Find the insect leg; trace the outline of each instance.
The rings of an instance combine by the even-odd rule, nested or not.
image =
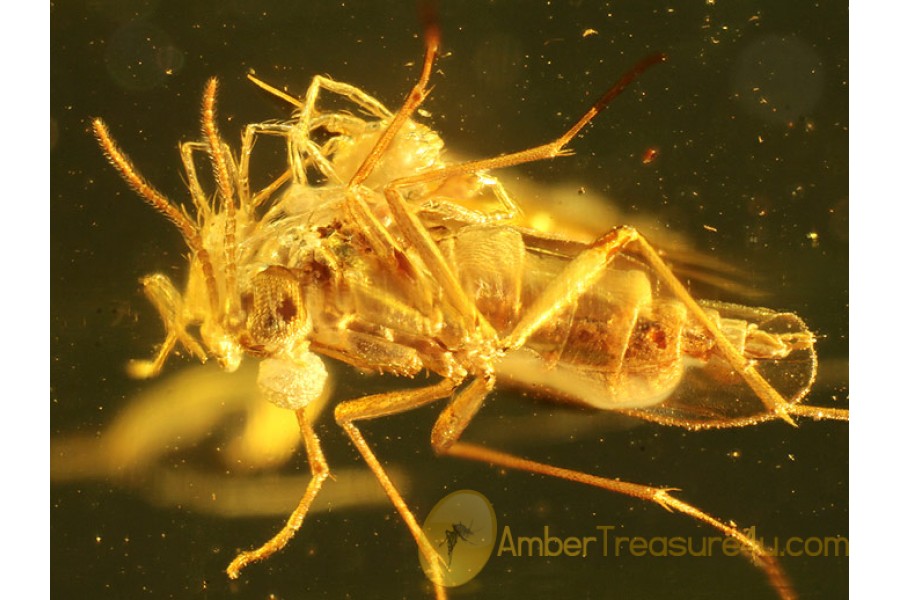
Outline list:
[[[400,179],[390,184],[396,188],[418,184],[468,173],[476,173],[489,170],[508,167],[525,163],[571,155],[572,151],[566,147],[574,138],[597,114],[606,109],[610,102],[624,91],[629,84],[648,68],[667,59],[663,54],[655,54],[645,58],[624,75],[595,102],[563,135],[548,143],[505,155],[450,165],[431,171]]]
[[[508,337],[501,344],[507,351],[517,349],[524,345],[530,336],[547,322],[556,317],[575,302],[598,280],[614,256],[621,251],[632,237],[630,228],[617,228],[599,238],[570,262],[565,268],[542,292],[527,310]]]
[[[251,195],[249,189],[249,173],[250,157],[258,136],[263,134],[284,137],[288,137],[290,129],[288,125],[280,123],[247,124],[242,133],[240,160],[237,175],[239,196],[241,200],[242,206],[257,207],[261,204],[275,191],[291,178],[291,169],[287,169],[283,174],[261,191]]]
[[[674,488],[655,487],[596,476],[585,473],[536,462],[481,446],[460,442],[452,445],[444,450],[444,454],[470,460],[489,463],[496,466],[555,477],[592,486],[655,503],[670,512],[679,512],[708,525],[720,531],[727,536],[737,540],[753,561],[764,571],[773,587],[783,600],[792,600],[796,598],[796,592],[777,560],[762,544],[742,532],[734,525],[723,522],[690,504],[672,496],[670,492],[678,490]]]
[[[315,498],[318,494],[325,480],[330,475],[329,468],[322,451],[319,440],[312,427],[309,418],[304,409],[298,409],[296,414],[302,433],[312,477],[302,498],[296,508],[280,531],[260,547],[253,550],[241,552],[228,566],[226,570],[228,576],[232,579],[238,578],[242,569],[249,564],[264,560],[285,546],[300,528]]]
[[[535,161],[572,154],[566,146],[580,131],[639,75],[648,68],[665,60],[665,55],[655,54],[644,59],[623,76],[595,102],[581,118],[562,135],[549,143],[503,156],[452,165],[393,181],[385,187],[384,192],[388,204],[404,236],[413,245],[446,293],[450,304],[460,313],[467,324],[484,327],[489,327],[479,315],[469,298],[465,295],[427,231],[400,194],[400,188],[432,181]],[[377,162],[377,152],[392,129],[398,129],[402,123],[424,99],[424,90],[437,46],[438,33],[435,25],[426,30],[426,57],[420,81],[410,94],[383,137],[351,181],[351,185],[362,182]]]
[[[302,109],[304,105],[301,101],[288,93],[269,84],[256,77],[254,73],[251,72],[246,75],[250,81],[265,91],[285,101],[298,109]]]
[[[316,86],[316,94],[312,98],[313,102],[320,88],[344,97],[361,107],[364,111],[380,119],[387,119],[391,118],[392,114],[382,103],[362,90],[355,86],[328,78],[320,75],[315,75],[312,86]],[[306,100],[308,104],[311,99],[308,91]]]
[[[360,107],[366,112],[380,119],[388,119],[392,116],[389,110],[379,101],[359,88],[355,86],[320,75],[316,75],[307,91],[305,102],[261,80],[252,73],[248,73],[247,78],[252,82],[269,93],[289,103],[298,109],[303,109],[305,105],[311,101],[314,103],[320,89],[325,89],[337,95],[343,96]]]
[[[306,178],[302,168],[302,154],[308,151],[312,154],[317,167],[330,179],[337,180],[327,160],[317,148],[310,148],[309,132],[315,128],[315,119],[319,117],[315,104],[322,89],[343,97],[356,104],[365,112],[385,121],[394,116],[381,102],[355,86],[318,75],[314,76],[303,101],[259,79],[250,72],[246,76],[257,86],[294,106],[298,111],[298,117],[283,123],[261,125],[260,127],[284,128],[289,147],[289,155],[294,173],[298,181],[305,183]],[[331,118],[338,118],[345,115],[325,115]]]
[[[435,452],[440,455],[446,453],[448,449],[454,445],[465,430],[480,408],[485,398],[493,389],[495,385],[495,378],[492,374],[475,379],[458,393],[454,395],[452,400],[440,415],[432,430],[431,439],[431,444]]]
[[[186,331],[187,322],[185,321],[182,296],[167,277],[161,274],[155,274],[143,278],[142,282],[145,294],[158,311],[166,329],[166,338],[153,361],[136,360],[129,362],[127,369],[129,374],[133,377],[143,379],[157,376],[161,370],[167,357],[179,341],[193,355],[205,362],[207,356],[202,347],[191,334]]]
[[[436,384],[423,388],[404,390],[369,396],[341,403],[335,409],[335,419],[347,433],[392,502],[409,529],[418,547],[426,557],[434,572],[438,572],[443,560],[432,546],[412,513],[357,427],[355,421],[372,419],[408,411],[447,397],[453,392],[457,384],[448,378]],[[444,597],[443,587],[435,585],[435,589],[437,597]]]
[[[252,124],[246,126],[242,134],[242,144],[240,166],[238,177],[241,193],[242,203],[247,197],[251,207],[258,207],[280,185],[292,177],[295,182],[302,185],[306,185],[308,181],[305,163],[305,154],[310,151],[309,146],[314,146],[308,139],[308,132],[304,137],[298,127],[296,122],[289,121]],[[273,183],[251,198],[249,194],[249,160],[258,135],[271,135],[285,138],[287,147],[289,167],[288,172],[277,179],[278,184]]]
[[[384,190],[386,201],[404,238],[412,246],[443,290],[450,305],[462,318],[465,326],[470,329],[477,324],[485,328],[490,327],[486,321],[479,316],[477,309],[470,297],[465,293],[457,277],[450,268],[435,242],[413,210],[401,196],[394,184],[389,184]]]
[[[454,192],[456,178],[447,181],[430,195],[439,199],[438,201],[430,200],[424,203],[415,210],[421,219],[429,223],[440,223],[457,221],[469,224],[497,224],[513,220],[523,215],[523,211],[519,205],[508,193],[502,183],[498,180],[483,174],[473,175],[467,174],[461,177],[476,178],[480,186],[489,188],[496,201],[500,204],[500,208],[487,212],[467,208],[455,202],[457,196]],[[463,195],[467,196],[472,188],[463,189]]]
[[[488,463],[495,465],[570,480],[653,502],[671,512],[677,511],[709,525],[736,539],[749,554],[754,562],[760,565],[783,600],[795,599],[795,594],[787,577],[776,560],[759,542],[743,533],[735,526],[724,523],[695,507],[672,496],[673,488],[660,488],[600,477],[531,461],[484,447],[457,441],[477,412],[486,396],[494,388],[494,377],[490,376],[476,379],[456,395],[439,417],[432,431],[431,442],[435,453]]]
[[[527,311],[511,334],[502,343],[507,350],[520,348],[534,332],[577,300],[602,274],[614,254],[623,251],[629,244],[634,244],[638,253],[697,321],[707,330],[716,342],[716,346],[728,363],[745,381],[769,411],[790,424],[795,425],[791,415],[847,420],[850,412],[840,409],[810,407],[789,403],[759,373],[751,361],[742,355],[681,283],[647,240],[633,228],[625,226],[614,229],[599,238],[573,260],[553,282],[544,290]]]
[[[425,29],[424,33],[426,48],[420,79],[410,92],[401,107],[393,117],[391,121],[368,155],[349,182],[351,186],[361,184],[371,173],[400,129],[424,100],[427,95],[427,85],[435,59],[440,39],[440,31],[435,22],[431,20],[425,23]]]
[[[483,177],[485,184],[489,186],[497,199],[505,209],[485,216],[486,222],[495,222],[508,221],[516,218],[522,215],[523,211],[519,205],[508,193],[503,185],[498,179]]]
[[[652,246],[639,232],[629,227],[624,227],[619,230],[627,232],[625,244],[632,242],[637,246],[637,251],[670,289],[677,299],[685,305],[692,316],[706,328],[715,340],[717,349],[722,353],[729,364],[745,381],[756,394],[768,410],[791,425],[795,425],[792,415],[823,419],[849,420],[849,411],[844,409],[813,407],[787,402],[755,368],[752,361],[743,356],[694,299]]]
[[[294,125],[288,137],[289,152],[293,168],[296,174],[303,167],[302,163],[304,155],[310,152],[309,148],[312,144],[310,137],[313,119],[319,115],[316,109],[316,105],[321,88],[331,91],[341,89],[350,95],[355,88],[349,85],[336,82],[326,77],[316,75],[307,90],[302,108],[298,111]],[[302,180],[305,181],[305,173]]]

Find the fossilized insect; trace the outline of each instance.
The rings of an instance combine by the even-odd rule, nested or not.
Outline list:
[[[313,477],[285,527],[259,548],[240,553],[226,569],[230,578],[281,549],[298,530],[330,471],[306,410],[322,394],[328,375],[322,355],[364,370],[411,377],[426,371],[435,379],[421,387],[368,396],[339,404],[334,414],[405,521],[437,580],[444,565],[356,424],[450,399],[431,432],[435,452],[580,482],[649,501],[693,517],[735,539],[760,565],[784,599],[794,593],[780,566],[757,541],[660,488],[589,475],[458,441],[497,382],[526,387],[557,399],[687,428],[742,426],[776,418],[848,419],[848,411],[801,404],[816,375],[815,339],[797,316],[765,309],[695,301],[647,239],[630,226],[616,228],[585,244],[518,225],[519,206],[489,170],[565,155],[574,136],[639,74],[664,58],[658,54],[645,59],[610,88],[566,133],[550,143],[491,159],[445,164],[439,135],[411,118],[424,99],[438,47],[438,28],[428,26],[422,76],[396,113],[356,87],[317,76],[301,100],[250,78],[297,108],[292,118],[247,125],[237,153],[222,139],[214,117],[218,82],[210,80],[202,99],[202,141],[182,144],[181,151],[194,211],[190,214],[157,191],[118,148],[102,120],[94,120],[94,132],[114,167],[140,196],[177,226],[190,249],[189,277],[182,292],[161,273],[143,278],[144,289],[165,322],[167,335],[154,361],[132,363],[132,373],[144,377],[156,375],[177,344],[204,361],[210,354],[231,372],[247,354],[259,358],[258,386],[272,403],[296,413]],[[255,141],[263,134],[284,138],[287,167],[282,176],[260,191],[250,191],[249,174]],[[217,186],[212,196],[204,190],[194,161],[197,154],[209,159]],[[353,111],[320,111],[316,101],[323,91],[346,98]]]

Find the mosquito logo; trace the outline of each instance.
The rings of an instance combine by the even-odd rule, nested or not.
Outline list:
[[[447,548],[448,566],[452,566],[452,557],[454,549],[459,540],[472,544],[470,537],[475,533],[471,528],[471,525],[467,526],[460,522],[453,524],[451,528],[445,531],[445,539],[437,546],[441,547],[446,544]]]
[[[483,569],[493,552],[497,534],[496,516],[492,506],[485,496],[473,490],[460,490],[450,494],[439,501],[424,521],[423,528],[433,547],[443,554],[446,547],[445,559],[438,572],[433,572],[420,552],[420,558],[423,568],[436,584],[447,587],[453,587],[463,585],[472,579]]]

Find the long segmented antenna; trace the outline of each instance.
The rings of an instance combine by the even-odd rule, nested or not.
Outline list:
[[[176,225],[189,247],[195,254],[200,262],[207,288],[210,305],[216,309],[219,303],[218,289],[210,257],[203,244],[202,239],[195,223],[150,184],[137,170],[131,161],[118,147],[112,138],[106,125],[99,117],[92,121],[93,130],[104,152],[111,163],[119,172],[127,183],[152,207]]]
[[[236,283],[235,279],[236,249],[235,233],[236,225],[234,194],[230,173],[226,159],[226,148],[221,139],[216,123],[215,106],[218,83],[217,78],[211,78],[208,82],[203,94],[202,129],[207,142],[212,160],[214,174],[224,207],[225,217],[224,243],[225,257],[224,273],[225,277],[225,298],[224,315],[230,315],[232,310],[236,305]]]

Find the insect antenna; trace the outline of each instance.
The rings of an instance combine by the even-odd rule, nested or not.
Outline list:
[[[235,238],[236,222],[234,192],[231,178],[233,174],[226,159],[227,148],[222,141],[216,124],[215,107],[218,80],[212,77],[208,82],[204,91],[201,124],[212,161],[214,175],[223,205],[225,216],[224,246],[225,254],[224,274],[225,278],[225,303],[223,312],[228,316],[236,305],[236,283],[235,279],[236,263],[236,245]]]
[[[426,9],[422,11],[425,29],[424,35],[426,48],[425,57],[420,78],[375,145],[349,182],[351,187],[362,183],[371,173],[400,129],[425,99],[428,93],[426,87],[429,80],[440,41],[440,31],[434,11]]]
[[[118,147],[112,138],[106,125],[99,117],[92,121],[93,130],[101,147],[112,165],[117,169],[125,181],[152,207],[176,225],[189,247],[195,254],[201,265],[211,306],[217,307],[219,302],[217,285],[210,257],[202,242],[202,238],[194,222],[158,191],[138,172],[131,161]]]

